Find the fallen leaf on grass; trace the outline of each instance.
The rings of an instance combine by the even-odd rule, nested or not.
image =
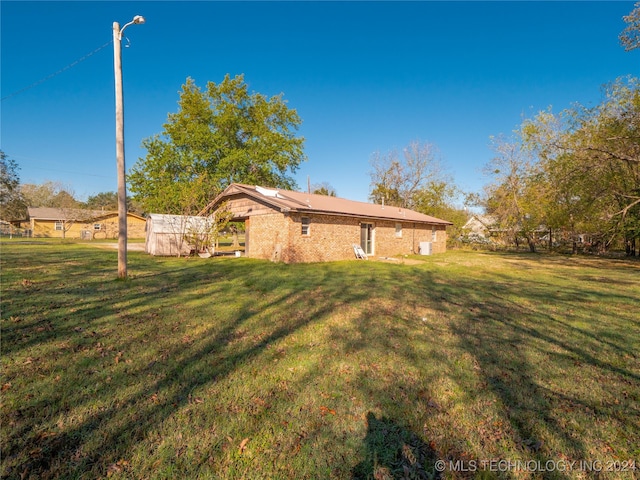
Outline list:
[[[239,448],[239,453],[242,454],[245,449],[248,442],[249,442],[249,438],[246,438],[240,443]]]
[[[257,405],[268,409],[269,408],[272,406],[269,403],[263,399],[259,397],[256,397],[252,399],[253,403]]]
[[[119,473],[123,471],[125,467],[129,465],[129,462],[125,460],[119,460],[118,462],[110,465],[107,469],[107,476],[111,476],[117,473]]]
[[[336,411],[325,406],[321,406],[320,408],[320,412],[322,416],[324,416],[328,413],[335,415],[336,413]]]
[[[52,437],[56,436],[56,432],[40,432],[40,433],[36,435],[36,441],[40,441],[50,437]]]
[[[8,383],[3,384],[1,388],[1,391],[5,391],[11,388],[12,384],[10,382],[6,382]]]

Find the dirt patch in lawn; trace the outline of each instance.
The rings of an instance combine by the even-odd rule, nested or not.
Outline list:
[[[387,257],[369,257],[370,260],[378,261],[387,263],[407,265],[417,265],[422,264],[425,262],[417,259],[409,258]]]

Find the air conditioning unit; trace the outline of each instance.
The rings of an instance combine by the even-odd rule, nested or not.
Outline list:
[[[420,242],[419,247],[419,253],[422,255],[431,255],[432,253],[432,242]]]

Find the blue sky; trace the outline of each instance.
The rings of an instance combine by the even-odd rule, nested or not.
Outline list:
[[[82,199],[100,192],[116,190],[115,131],[112,22],[127,23],[138,13],[146,18],[146,24],[128,26],[123,43],[126,161],[128,168],[146,154],[141,140],[161,132],[168,113],[177,111],[178,92],[188,76],[203,88],[208,81],[220,82],[225,74],[243,74],[250,90],[270,96],[282,93],[289,106],[299,111],[308,159],[294,175],[301,190],[311,183],[329,182],[341,197],[367,201],[370,184],[370,160],[373,153],[400,150],[414,140],[436,145],[443,166],[462,190],[479,192],[487,181],[481,169],[492,158],[489,137],[509,133],[525,119],[550,106],[557,112],[576,102],[591,106],[601,102],[602,85],[624,75],[640,76],[640,51],[625,52],[617,39],[625,24],[621,18],[632,10],[635,2],[461,2],[292,2],[185,2],[1,1],[1,149],[19,164],[22,183],[63,182]]]

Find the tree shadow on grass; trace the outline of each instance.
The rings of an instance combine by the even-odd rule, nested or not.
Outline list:
[[[81,283],[65,281],[87,265],[62,265],[42,287],[51,295],[40,295],[32,312],[42,317],[42,321],[33,322],[33,315],[26,316],[22,323],[11,325],[10,361],[22,361],[23,355],[28,354],[29,382],[41,389],[40,393],[29,395],[21,405],[3,411],[9,427],[3,454],[4,472],[9,478],[69,478],[89,473],[102,476],[126,471],[127,451],[182,409],[191,408],[192,393],[224,380],[278,341],[331,312],[333,302],[310,304],[306,289],[328,289],[332,297],[345,304],[362,301],[366,294],[364,289],[344,289],[322,269],[302,280],[290,274],[290,267],[241,261],[214,265],[197,262],[192,269],[180,268],[159,276],[148,274],[130,282],[108,284],[103,295],[106,302],[84,290],[99,289],[104,276],[89,275]],[[220,318],[211,303],[234,302]],[[291,305],[308,305],[297,315],[288,319]],[[28,302],[28,292],[24,291],[13,308],[19,309]],[[14,365],[11,381],[18,385],[19,371]],[[189,332],[191,322],[201,328],[198,334]],[[51,332],[38,326],[46,320]],[[177,304],[173,295],[180,295],[182,304]],[[53,254],[48,263],[54,263],[58,256]],[[254,334],[256,324],[261,325],[258,335]],[[51,421],[60,417],[58,427]]]
[[[365,458],[352,469],[352,480],[368,479],[385,480],[410,478],[430,480],[440,478],[440,474],[434,469],[437,456],[433,449],[428,445],[416,434],[402,427],[396,422],[384,416],[379,418],[371,411],[367,415],[367,433],[364,440]]]
[[[563,409],[590,409],[584,414],[569,414],[584,426],[594,418],[631,432],[638,414],[631,397],[617,406],[601,405],[585,392],[552,386],[547,370],[580,374],[584,364],[604,382],[615,376],[614,388],[632,390],[640,377],[618,353],[638,351],[616,339],[604,339],[593,330],[575,323],[564,312],[569,307],[585,318],[584,301],[599,295],[582,282],[559,291],[513,275],[451,276],[424,268],[389,268],[380,264],[289,266],[243,260],[218,263],[153,260],[132,255],[145,271],[129,282],[108,282],[95,269],[116,272],[103,253],[80,252],[77,264],[57,265],[68,256],[39,254],[38,260],[54,273],[40,285],[36,276],[32,288],[43,288],[37,296],[19,282],[35,272],[32,261],[25,263],[8,286],[16,298],[6,302],[9,313],[25,319],[4,323],[4,358],[11,371],[9,397],[22,393],[16,410],[1,412],[10,426],[3,453],[9,477],[65,478],[127,474],[128,451],[145,444],[143,455],[160,458],[154,439],[182,412],[176,422],[186,422],[187,409],[204,417],[218,405],[204,394],[261,356],[273,357],[271,346],[314,323],[332,319],[331,354],[316,374],[301,385],[338,373],[342,362],[355,373],[340,389],[362,400],[362,411],[353,406],[362,427],[354,441],[362,456],[354,460],[329,454],[303,459],[306,464],[327,458],[348,463],[335,478],[436,478],[435,461],[462,459],[467,451],[476,456],[508,454],[545,461],[560,451],[575,459],[584,459],[595,442],[583,442],[589,433],[575,434],[575,428],[563,418]],[[493,414],[500,424],[481,426],[487,432],[501,437],[466,447],[478,420],[494,420],[482,412],[485,400],[495,400]],[[455,385],[466,410],[477,408],[470,421],[458,421],[454,401],[441,393]],[[328,438],[324,444],[330,449],[341,439],[325,425],[301,420],[310,437],[315,427]],[[266,387],[277,401],[291,402],[297,392],[291,384],[291,395],[275,383]],[[540,308],[550,295],[560,310]],[[136,475],[154,477],[148,464]],[[200,452],[194,461],[207,463],[207,456]],[[348,360],[359,353],[359,363]]]
[[[462,279],[456,282],[459,294],[448,299],[458,308],[458,321],[453,324],[452,331],[458,340],[458,348],[473,359],[482,390],[492,392],[502,405],[502,415],[508,422],[509,441],[514,443],[515,451],[510,454],[541,462],[558,461],[560,453],[571,460],[602,459],[608,454],[607,437],[617,431],[631,431],[639,410],[625,396],[626,389],[640,378],[632,369],[620,365],[632,365],[637,353],[625,337],[599,334],[601,327],[610,333],[621,327],[612,325],[613,320],[602,326],[590,317],[606,319],[606,311],[593,313],[597,308],[606,309],[606,300],[616,298],[616,304],[633,303],[632,294],[625,290],[609,295],[576,278],[571,284],[559,284],[495,273],[475,285]],[[544,473],[545,478],[570,479],[572,474],[558,470]],[[588,430],[592,424],[604,431],[599,438]],[[633,324],[630,318],[624,318],[629,328]],[[624,449],[633,442],[617,444]],[[627,267],[616,264],[611,270]],[[599,263],[597,268],[606,269],[606,265]],[[563,269],[554,275],[568,274]],[[606,431],[601,425],[607,425],[612,431]],[[629,454],[622,450],[618,454],[624,456]]]

